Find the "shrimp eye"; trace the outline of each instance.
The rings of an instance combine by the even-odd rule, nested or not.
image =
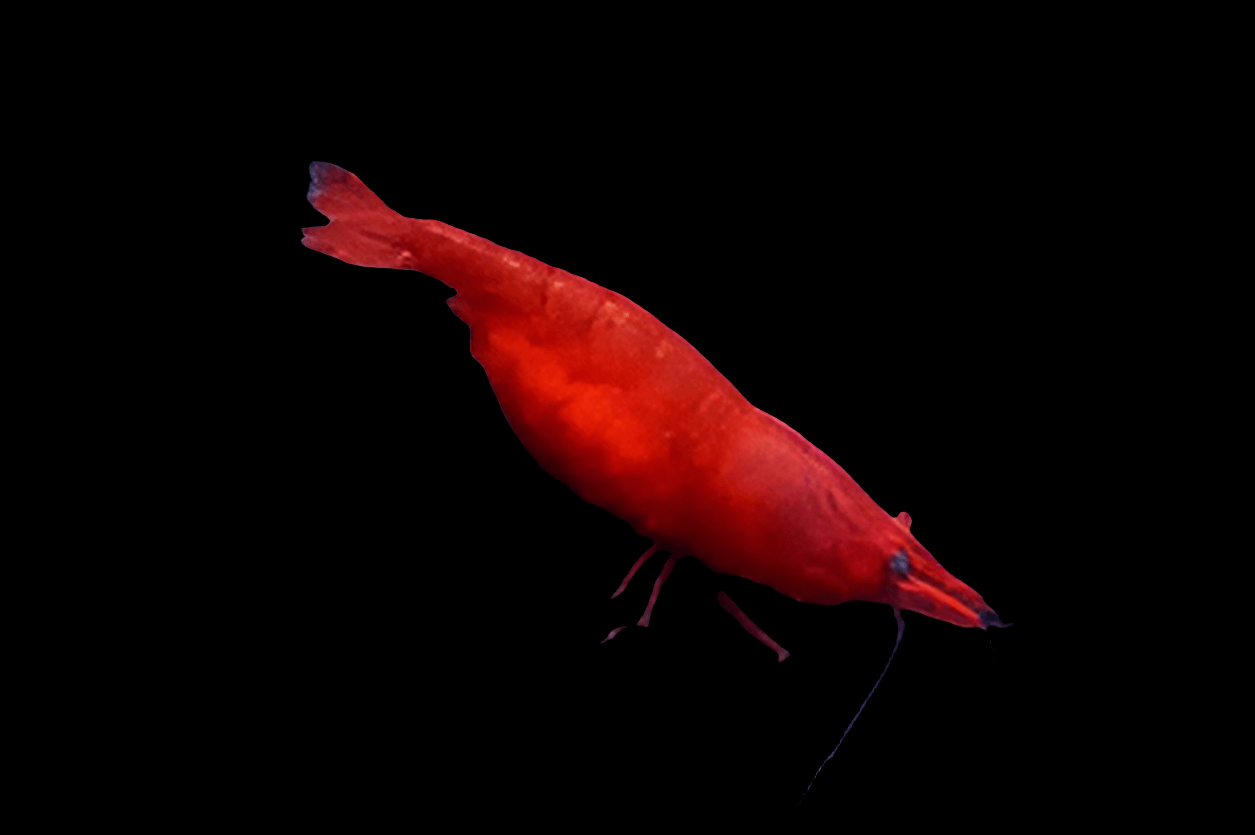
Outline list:
[[[904,549],[899,549],[890,560],[889,567],[895,572],[901,576],[905,577],[909,571],[909,561]]]

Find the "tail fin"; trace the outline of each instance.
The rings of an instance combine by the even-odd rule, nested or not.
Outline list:
[[[385,268],[405,268],[409,257],[406,240],[411,221],[389,208],[353,174],[338,166],[323,162],[312,162],[309,167],[311,180],[306,199],[332,222],[328,225],[304,228],[302,243],[307,247],[354,265]]]

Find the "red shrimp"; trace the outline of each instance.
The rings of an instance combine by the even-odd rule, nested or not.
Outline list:
[[[585,500],[614,514],[654,543],[629,570],[615,597],[655,552],[670,552],[638,625],[647,627],[662,586],[678,559],[691,554],[714,572],[742,576],[802,602],[830,605],[851,601],[879,602],[892,606],[902,635],[901,608],[964,627],[1005,626],[977,592],[953,576],[913,537],[907,513],[890,516],[834,461],[785,424],[751,405],[696,349],[631,300],[594,283],[435,220],[408,219],[390,209],[354,175],[335,165],[317,162],[310,165],[309,202],[332,222],[304,229],[303,245],[353,265],[421,271],[457,290],[447,304],[471,329],[471,354],[483,366],[509,424],[537,463]],[[790,654],[757,627],[724,592],[718,603],[783,661]]]

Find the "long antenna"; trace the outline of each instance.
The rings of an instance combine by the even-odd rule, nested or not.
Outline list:
[[[894,647],[884,669],[842,736],[837,745],[818,768],[807,787],[797,805],[800,806],[824,766],[835,754],[881,681],[887,672],[899,645],[901,641],[905,625],[899,609],[894,606],[893,610],[897,625],[897,634]]]

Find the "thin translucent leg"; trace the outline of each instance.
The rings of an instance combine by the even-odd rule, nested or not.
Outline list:
[[[640,568],[657,550],[659,546],[655,543],[641,555],[631,568],[616,591],[611,596],[612,599],[618,596],[624,591],[635,574]]]
[[[617,636],[622,631],[627,628],[626,624],[625,626],[621,626],[614,629],[599,643],[603,644]]]
[[[679,554],[673,552],[664,565],[656,581],[645,611],[636,625],[648,628],[653,608],[657,599],[662,586],[671,573],[678,558]]]
[[[736,619],[745,630],[777,654],[779,662],[783,662],[791,654],[772,639],[748,617],[727,594],[720,590],[717,597],[721,607]]]

